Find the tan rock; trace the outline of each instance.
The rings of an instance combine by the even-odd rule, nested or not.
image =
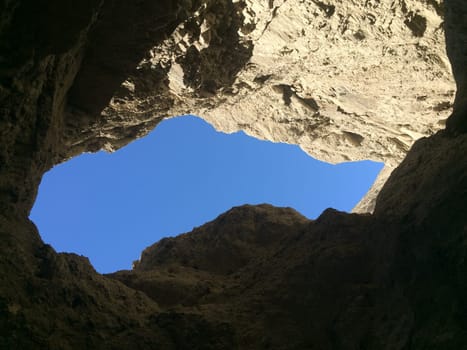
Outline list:
[[[186,114],[198,115],[213,125],[217,130],[229,133],[241,130],[252,136],[270,141],[297,144],[306,152],[319,160],[334,163],[367,159],[384,162],[386,166],[368,195],[357,207],[355,211],[371,211],[377,193],[394,167],[401,161],[415,140],[432,134],[443,126],[451,110],[455,88],[445,51],[442,10],[437,2],[411,1],[352,1],[343,3],[339,1],[272,1],[266,2],[225,0],[206,3],[188,20],[181,24],[161,46],[153,48],[146,59],[142,61],[137,72],[124,83],[103,114],[110,130],[101,136],[105,138],[104,148],[112,150],[128,142],[128,138],[113,131],[120,125],[134,128],[138,136],[145,134],[162,118]]]

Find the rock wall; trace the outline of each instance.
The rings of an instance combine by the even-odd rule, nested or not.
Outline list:
[[[103,1],[20,1],[3,1],[0,10],[0,349],[152,348],[171,349],[462,349],[467,345],[466,262],[467,173],[466,104],[467,7],[462,0],[333,2],[309,1],[271,1],[267,4],[249,1]],[[193,232],[149,246],[134,269],[107,276],[97,274],[86,259],[72,254],[58,254],[41,240],[36,228],[27,218],[43,173],[57,163],[82,152],[116,149],[149,132],[162,118],[187,113],[196,113],[226,132],[242,129],[257,137],[300,144],[307,152],[323,160],[335,162],[368,158],[385,161],[388,174],[407,153],[378,196],[374,214],[356,215],[327,210],[315,221],[306,220],[291,210],[264,206],[236,208]],[[443,49],[443,34],[457,87],[454,91]],[[450,110],[455,92],[453,111],[445,130],[439,131]]]
[[[154,48],[140,64],[136,75],[132,75],[121,87],[103,114],[112,121],[122,116],[145,123],[158,118],[187,114],[197,114],[223,132],[242,130],[255,137],[272,141],[297,144],[313,157],[331,163],[368,159],[384,162],[387,167],[380,175],[373,189],[356,210],[372,211],[377,193],[395,166],[399,164],[414,141],[421,137],[431,135],[444,126],[445,120],[451,111],[455,90],[449,63],[445,53],[443,23],[444,7],[435,1],[373,1],[357,2],[285,1],[278,0],[263,3],[252,1],[207,1],[191,18],[179,25],[171,37],[160,46]],[[120,135],[110,134],[106,147],[113,149],[120,146]]]

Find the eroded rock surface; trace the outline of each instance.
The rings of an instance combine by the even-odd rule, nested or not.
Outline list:
[[[466,70],[467,4],[462,0],[333,2],[309,1],[149,1],[129,2],[118,0],[72,2],[51,0],[46,2],[3,1],[0,10],[0,349],[263,349],[461,349],[467,346],[466,262],[467,208]],[[28,215],[42,174],[55,164],[84,151],[113,150],[147,133],[162,117],[195,112],[223,131],[243,129],[258,137],[296,143],[319,158],[330,161],[367,158],[385,161],[389,169],[409,154],[393,173],[376,200],[375,214],[358,215],[327,210],[315,221],[308,221],[292,210],[264,206],[236,208],[190,233],[149,246],[134,270],[103,276],[96,273],[86,258],[57,252],[43,243]],[[443,50],[443,27],[457,88],[451,117],[447,120],[447,129],[420,140],[408,151],[414,139],[437,132],[451,107],[453,90]]]
[[[199,115],[224,133],[242,130],[253,136],[273,141],[297,144],[315,158],[332,163],[368,159],[384,162],[386,166],[368,197],[359,206],[358,211],[371,210],[377,193],[393,168],[401,161],[415,140],[432,134],[442,128],[451,110],[455,90],[444,46],[443,5],[433,1],[367,1],[363,2],[279,1],[260,2],[248,1],[231,2],[223,1],[206,2],[190,19],[178,26],[173,35],[151,51],[139,66],[138,71],[124,83],[103,115],[118,125],[122,115],[143,124],[159,118],[187,114]],[[112,149],[120,146],[120,136],[110,131],[106,147]]]

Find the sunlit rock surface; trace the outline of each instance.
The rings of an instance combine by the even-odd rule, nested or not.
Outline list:
[[[401,349],[462,349],[467,346],[466,259],[467,212],[466,3],[462,0],[333,2],[309,1],[260,2],[226,1],[83,1],[78,4],[67,1],[29,2],[3,1],[0,10],[0,349]],[[356,215],[327,210],[315,221],[306,220],[292,210],[263,206],[235,208],[189,234],[160,242],[144,251],[134,270],[103,276],[96,273],[86,258],[70,254],[59,254],[42,242],[36,228],[27,218],[43,173],[57,163],[81,152],[118,148],[150,131],[162,117],[184,113],[198,114],[223,131],[242,129],[258,137],[296,143],[318,158],[333,162],[366,158],[385,161],[389,170],[407,156],[392,174],[377,199],[374,214]],[[443,30],[456,86],[451,82],[449,65],[444,55]],[[446,130],[436,132],[450,113]],[[367,208],[375,202],[368,197]]]
[[[356,210],[361,211],[371,210],[377,193],[391,171],[402,159],[415,140],[432,134],[444,126],[445,120],[451,111],[455,91],[450,65],[445,53],[443,21],[444,7],[435,1],[329,1],[241,1],[233,3],[224,0],[208,2],[186,21],[178,26],[172,36],[150,51],[133,75],[122,86],[102,115],[119,126],[122,115],[144,124],[161,117],[193,113],[202,117],[220,130],[227,132],[242,130],[253,136],[267,140],[297,144],[315,158],[333,163],[366,159],[385,162],[387,168],[381,174],[372,191]],[[110,131],[107,148],[119,147],[120,136]]]

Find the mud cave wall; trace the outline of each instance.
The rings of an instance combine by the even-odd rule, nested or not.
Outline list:
[[[3,1],[0,13],[0,229],[1,235],[0,348],[78,348],[253,349],[460,349],[467,345],[467,323],[465,246],[467,209],[466,92],[467,9],[462,1],[389,1],[341,2],[301,1],[140,1],[136,2],[88,0],[77,4],[70,1]],[[97,275],[85,257],[58,253],[42,242],[35,226],[28,218],[42,174],[56,164],[84,151],[114,150],[149,132],[165,117],[189,113],[200,115],[222,131],[242,129],[257,137],[298,144],[313,156],[331,162],[362,159],[384,160],[388,168],[380,184],[401,161],[375,200],[378,186],[361,210],[375,208],[372,215],[343,214],[328,209],[317,221],[309,221],[292,212],[266,206],[234,209],[201,229],[201,242],[187,236],[148,249],[137,269],[112,276]],[[219,248],[229,250],[228,269],[214,268],[219,258],[207,248],[219,233],[226,236]],[[190,300],[176,306],[164,296],[178,293]],[[210,288],[202,295],[187,287],[188,279],[196,279],[193,285]],[[249,253],[238,258],[237,239],[248,246]],[[260,237],[270,234],[277,238],[272,245]],[[175,282],[167,284],[166,267]],[[258,239],[237,238],[244,232]]]

